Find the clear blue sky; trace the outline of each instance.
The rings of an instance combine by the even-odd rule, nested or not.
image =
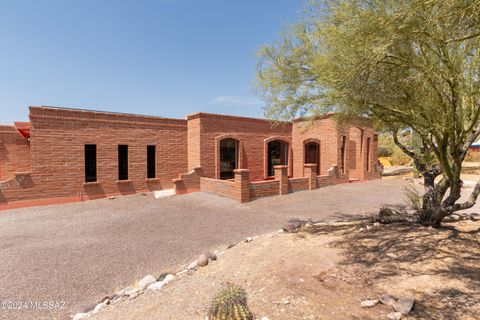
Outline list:
[[[294,22],[300,13],[303,0],[0,0],[0,123],[8,124],[16,120],[28,120],[28,105],[60,106],[184,118],[187,114],[199,111],[260,117],[262,113],[262,103],[254,93],[253,85],[256,63],[255,53],[260,46],[279,39],[281,30],[286,24]]]

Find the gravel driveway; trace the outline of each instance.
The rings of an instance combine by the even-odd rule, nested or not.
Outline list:
[[[395,204],[403,200],[402,188],[406,184],[401,180],[378,180],[369,182],[346,184],[281,196],[260,199],[246,204],[204,193],[198,193],[155,200],[152,196],[137,195],[62,205],[20,209],[0,212],[0,301],[39,302],[56,302],[55,308],[65,302],[64,309],[60,310],[33,310],[31,305],[24,306],[23,310],[6,311],[0,309],[0,319],[64,319],[84,309],[90,309],[102,298],[148,274],[157,275],[170,270],[175,270],[206,250],[215,249],[250,236],[276,230],[289,218],[311,218],[315,220],[336,219],[343,216],[374,214],[382,203]]]

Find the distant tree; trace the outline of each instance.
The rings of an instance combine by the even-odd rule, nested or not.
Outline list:
[[[396,145],[411,158],[423,177],[425,188],[418,220],[425,225],[438,227],[443,219],[454,212],[473,207],[480,192],[478,183],[465,202],[458,203],[462,190],[461,168],[469,147],[480,136],[480,0],[349,0],[309,1],[300,21],[287,29],[280,42],[264,47],[259,51],[258,88],[267,103],[266,116],[278,119],[320,114],[335,110],[344,118],[361,115],[371,117],[378,129],[390,132]],[[418,138],[419,148],[409,148],[398,139],[398,132],[411,129]]]

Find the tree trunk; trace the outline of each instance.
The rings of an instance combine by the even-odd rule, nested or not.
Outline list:
[[[427,226],[434,226],[434,224],[437,224],[439,211],[440,207],[439,202],[437,198],[437,191],[435,187],[435,176],[427,173],[423,173],[424,179],[424,194],[422,200],[422,207],[419,213],[419,221],[422,225]]]

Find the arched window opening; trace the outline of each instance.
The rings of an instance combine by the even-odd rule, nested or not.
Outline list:
[[[320,147],[318,143],[316,142],[309,142],[305,144],[305,164],[316,164],[317,166],[317,175],[319,175],[320,171]]]
[[[226,180],[227,179],[234,179],[234,170],[238,168],[238,141],[232,138],[228,138],[220,141],[220,179]]]
[[[274,166],[279,165],[288,165],[288,143],[280,140],[276,140],[268,143],[268,176],[274,176]]]

